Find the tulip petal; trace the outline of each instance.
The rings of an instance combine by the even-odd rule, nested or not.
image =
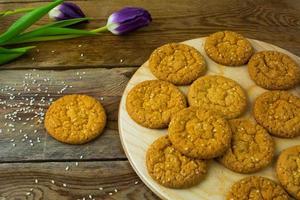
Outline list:
[[[130,7],[126,7],[114,13],[108,18],[107,24],[108,30],[110,30],[113,34],[122,35],[120,34],[125,34],[129,32],[137,29],[144,26],[147,26],[152,20],[150,13],[146,10],[142,8]]]
[[[81,11],[80,7],[73,3],[69,2],[65,2],[51,10],[49,13],[50,18],[58,20],[63,20],[77,18],[81,18],[85,17],[84,13]]]
[[[142,17],[137,17],[129,21],[130,20],[125,21],[122,25],[123,26],[119,26],[114,30],[118,33],[123,34],[133,31],[137,29],[148,25],[149,23],[149,21],[147,17],[141,16]]]
[[[150,20],[151,22],[151,16],[146,10],[142,8],[132,7],[126,7],[116,12],[111,15],[109,21],[108,19],[108,23],[118,23],[120,24],[126,21],[132,20],[138,16],[146,15]]]

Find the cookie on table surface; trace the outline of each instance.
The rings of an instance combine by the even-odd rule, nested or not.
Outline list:
[[[298,145],[299,146],[294,146],[289,148],[282,151],[277,161],[276,170],[277,177],[287,192],[295,198],[299,200],[300,198],[300,146]]]
[[[199,51],[192,47],[184,44],[175,43],[171,43],[162,46],[156,49],[151,55],[149,59],[149,67],[151,71],[158,79],[168,81],[176,85],[186,85],[191,83],[206,72],[206,64],[204,58]]]
[[[49,108],[46,113],[45,120],[45,127],[48,133],[53,137],[59,141],[66,143],[73,144],[82,144],[88,142],[92,140],[98,136],[103,132],[106,122],[106,116],[105,111],[100,102],[94,98],[86,95],[73,94],[75,95],[67,95],[60,98],[51,104]]]
[[[254,51],[252,46],[248,40],[240,34],[230,31],[221,31],[212,34],[207,37],[204,48],[207,54],[211,59],[220,64],[231,66],[237,66],[242,65],[247,63]]]
[[[157,80],[148,80],[150,81],[145,81],[138,84],[134,87],[131,90],[128,94],[126,101],[126,108],[128,113],[133,120],[139,124],[145,127],[150,128],[166,128],[170,121],[170,119],[173,114],[186,107],[187,103],[184,95],[177,87],[170,83],[165,81]]]
[[[269,133],[275,136],[288,138],[295,137],[300,135],[300,98],[296,96],[291,93],[284,91],[269,91],[264,93],[257,97],[254,103],[253,112],[255,118],[258,123],[267,129]]]
[[[264,177],[258,176],[249,176],[238,181],[233,184],[227,196],[227,200],[288,200],[290,199],[288,195],[282,187],[278,184],[272,180]]]
[[[221,164],[235,172],[244,173],[249,173],[256,172],[270,164],[274,155],[275,145],[273,139],[263,127],[250,121],[249,119],[235,119],[228,121],[231,127],[232,133],[231,148],[228,149],[218,160]]]
[[[236,82],[228,78],[222,76],[214,75],[209,75],[202,77],[198,78],[190,87],[188,91],[188,101],[191,106],[196,106],[201,107],[212,110],[223,115],[225,118],[229,119],[237,117],[242,114],[245,110],[247,105],[247,101],[246,94],[240,85]]]
[[[202,109],[197,107],[190,107],[180,111],[173,116],[171,121],[169,125],[168,131],[169,137],[174,147],[179,151],[185,155],[191,157],[205,159],[210,159],[219,156],[225,152],[229,148],[232,134],[229,124],[224,118],[217,114],[209,110]]]
[[[297,64],[292,58],[285,54],[280,52],[274,51],[262,51],[254,54],[251,58],[248,64],[248,71],[251,78],[256,84],[264,88],[272,90],[285,89],[293,88],[295,86],[300,83],[300,68]]]
[[[149,175],[156,181],[160,184],[166,187],[173,188],[186,188],[191,187],[199,183],[204,177],[207,172],[207,161],[187,157],[182,154],[173,147],[170,141],[167,136],[162,136],[152,143],[148,149],[146,155],[146,164]]]

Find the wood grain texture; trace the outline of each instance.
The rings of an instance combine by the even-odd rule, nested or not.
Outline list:
[[[116,0],[107,1],[101,0],[91,0],[89,1],[76,1],[88,16],[95,18],[96,20],[88,24],[86,28],[96,28],[105,24],[107,18],[112,12],[121,8],[127,5],[144,7],[150,11],[153,17],[153,21],[150,26],[125,36],[114,36],[109,33],[102,34],[102,36],[67,40],[66,41],[46,42],[37,44],[39,53],[34,50],[27,55],[15,62],[13,62],[2,67],[7,69],[24,68],[51,68],[55,69],[95,67],[111,67],[118,66],[122,67],[131,66],[140,66],[148,57],[153,50],[164,43],[173,42],[178,42],[193,38],[205,36],[213,32],[224,29],[237,31],[248,37],[268,42],[286,49],[297,55],[300,55],[300,18],[300,1],[287,0],[283,1],[275,0],[247,0],[243,1],[237,0],[213,0],[209,1],[201,0],[184,0],[180,1],[174,0],[161,1],[153,0],[146,1],[132,0],[126,0],[122,1]],[[12,9],[18,7],[30,7],[40,5],[42,1],[39,2],[15,0],[13,2],[5,0],[0,3],[0,9]],[[9,17],[8,20],[3,20],[0,26],[0,30],[4,30],[12,21],[16,17]],[[42,24],[46,22],[47,18],[37,23]],[[84,58],[79,57],[82,52],[84,54]],[[56,54],[51,53],[52,49],[56,51]],[[81,49],[77,46],[81,44]],[[119,62],[122,58],[123,62]]]
[[[84,155],[84,159],[102,160],[109,159],[126,159],[121,146],[118,133],[117,120],[118,107],[121,96],[131,74],[135,72],[136,68],[126,68],[100,69],[54,71],[42,70],[3,70],[0,74],[0,114],[0,162],[28,160],[50,160],[79,159],[80,155]],[[54,100],[64,95],[75,93],[83,93],[95,97],[103,104],[108,116],[108,122],[104,133],[94,141],[83,145],[69,145],[61,143],[55,140],[47,134],[43,126],[43,119],[41,115],[34,117],[36,112],[43,115],[48,107],[51,98]],[[58,94],[65,86],[69,86],[63,92]],[[29,107],[23,111],[20,109]],[[23,135],[27,133],[27,138]],[[18,114],[14,115],[15,111]]]
[[[180,200],[223,200],[232,184],[247,175],[236,173],[226,168],[217,162],[211,161],[208,168],[208,173],[201,183],[193,187],[179,190],[167,188],[162,186],[153,180],[146,169],[145,160],[146,151],[152,143],[158,138],[167,134],[167,129],[149,129],[141,126],[131,119],[126,110],[126,100],[128,93],[134,86],[143,81],[156,79],[151,72],[148,66],[148,61],[137,70],[130,80],[125,90],[120,104],[119,119],[118,121],[121,140],[126,154],[129,160],[136,172],[146,185],[159,196],[164,199],[173,200],[173,199]],[[196,39],[183,42],[195,48],[204,56],[208,70],[206,75],[219,75],[227,77],[234,80],[239,83],[246,93],[247,97],[247,110],[238,118],[248,118],[254,122],[256,122],[252,115],[252,107],[255,99],[266,90],[258,86],[250,79],[246,65],[237,67],[230,67],[218,64],[213,61],[205,54],[204,47],[205,38]],[[290,55],[300,65],[300,58],[282,49],[267,43],[254,40],[249,40],[256,51],[271,50],[279,51]],[[299,144],[300,138],[286,139],[273,137],[276,144],[276,156],[285,148]],[[275,164],[275,158],[271,165],[253,174],[268,177],[276,181],[274,168]],[[296,86],[288,91],[300,97],[300,86]],[[178,87],[186,94],[188,90],[189,86]],[[157,100],[154,97],[153,101]]]
[[[0,164],[0,199],[13,200],[33,199],[38,200],[60,200],[93,199],[109,199],[124,200],[122,199],[137,200],[144,199],[151,200],[158,199],[139,179],[132,169],[127,161],[117,161],[113,162],[79,162],[77,167],[74,162],[28,163]],[[68,171],[65,167],[69,167]]]
[[[36,43],[37,48],[18,60],[0,67],[0,103],[0,111],[0,191],[0,199],[25,199],[87,199],[90,193],[98,199],[159,199],[142,184],[133,185],[137,177],[130,167],[127,161],[120,144],[117,121],[118,107],[121,96],[128,80],[138,67],[146,61],[153,50],[164,43],[173,42],[179,42],[193,38],[205,36],[215,31],[227,29],[239,32],[248,37],[265,41],[280,46],[300,56],[300,1],[288,0],[221,0],[184,0],[180,1],[176,0],[159,1],[155,0],[142,1],[136,0],[71,0],[76,2],[87,15],[96,19],[88,24],[79,26],[79,28],[92,29],[104,25],[108,16],[113,12],[125,6],[142,6],[151,12],[153,19],[151,25],[125,36],[115,36],[107,32],[101,36],[50,42]],[[47,135],[42,125],[38,125],[37,120],[40,116],[31,120],[38,108],[46,109],[49,98],[56,99],[64,94],[83,93],[96,97],[103,103],[108,115],[108,124],[104,134],[92,142],[81,146],[66,145],[58,142]],[[0,10],[13,9],[21,7],[34,7],[52,0],[0,0]],[[30,97],[38,93],[36,100],[30,107],[33,111],[17,114],[22,119],[15,122],[5,119],[5,115],[13,112],[17,108],[8,106],[20,102],[30,103]],[[32,83],[24,90],[23,81],[26,73],[31,73],[34,77],[40,74],[36,83]],[[4,31],[18,16],[10,16],[0,22],[0,32]],[[61,93],[56,93],[65,87],[63,81],[72,86],[67,88]],[[37,25],[43,24],[50,21],[45,16]],[[1,91],[5,86],[16,88]],[[51,184],[50,179],[56,180],[58,184]],[[64,170],[67,165],[71,167],[69,171]],[[47,70],[30,71],[34,68]],[[76,161],[79,161],[79,167],[74,166]],[[103,191],[97,190],[98,186],[103,187]],[[23,142],[24,134],[27,134],[27,139]],[[33,189],[28,197],[26,193]],[[33,183],[37,177],[38,184]],[[119,192],[114,193],[116,186]],[[43,90],[37,92],[38,87]],[[115,194],[110,197],[109,192]],[[15,126],[10,128],[9,123]],[[42,82],[42,87],[37,85]],[[22,124],[28,119],[27,124]],[[26,74],[28,81],[30,77]],[[89,160],[94,162],[83,162]],[[22,133],[18,132],[22,128]],[[67,187],[63,187],[64,182]],[[58,71],[49,71],[53,69]],[[45,100],[41,101],[44,96]]]

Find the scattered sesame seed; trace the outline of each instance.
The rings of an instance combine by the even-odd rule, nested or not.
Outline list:
[[[79,55],[82,57],[85,55],[82,53]]]
[[[101,187],[99,187],[99,190],[103,190],[103,188]]]
[[[69,166],[68,165],[65,169],[67,172],[69,170]]]
[[[83,159],[83,155],[80,155],[80,159]]]
[[[134,184],[136,185],[140,182],[137,181],[136,180]]]
[[[116,193],[119,191],[115,188],[114,191]]]
[[[35,183],[38,183],[38,179],[35,179]]]
[[[68,185],[65,183],[63,183],[63,187],[66,187]]]
[[[79,165],[78,162],[75,162],[75,166],[78,166]]]
[[[55,184],[55,181],[53,180],[50,181],[52,182],[50,183]]]
[[[109,194],[110,196],[114,194],[110,192]]]

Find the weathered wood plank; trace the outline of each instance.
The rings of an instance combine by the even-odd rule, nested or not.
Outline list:
[[[104,25],[107,17],[114,11],[126,5],[131,5],[144,7],[152,13],[153,21],[151,25],[127,36],[114,36],[107,32],[102,36],[68,40],[67,41],[47,42],[37,44],[38,48],[40,52],[33,51],[18,61],[3,66],[3,68],[70,68],[128,66],[138,66],[142,64],[156,47],[168,42],[177,42],[189,39],[200,37],[219,30],[227,29],[237,31],[244,34],[248,37],[257,39],[272,43],[288,50],[297,55],[300,55],[300,39],[298,36],[300,33],[300,1],[285,0],[285,1],[257,1],[248,0],[244,1],[234,0],[213,0],[209,1],[199,0],[186,0],[178,1],[174,0],[164,1],[149,0],[149,1],[128,0],[120,1],[116,0],[106,1],[93,0],[89,1],[76,1],[89,16],[98,19],[87,25],[87,28],[95,28]],[[15,0],[15,3],[8,2],[0,4],[0,9],[5,9],[28,6],[29,7],[39,5],[40,2],[26,2]],[[2,30],[9,25],[15,17],[11,17],[1,23],[0,28]],[[43,23],[48,19],[44,19],[39,24]],[[83,52],[84,58],[80,57]],[[57,51],[54,53],[50,52],[53,50]],[[78,45],[83,45],[79,49]],[[34,61],[30,60],[35,57]],[[123,62],[119,62],[122,58]]]
[[[36,200],[40,199],[47,200],[59,199],[59,200],[94,199],[127,199],[131,200],[148,199],[158,199],[139,179],[132,169],[127,161],[116,161],[112,162],[79,162],[77,167],[75,162],[68,162],[26,163],[0,164],[0,199],[32,199]]]
[[[100,160],[111,159],[126,159],[120,143],[117,125],[117,119],[118,107],[121,96],[129,78],[136,68],[126,68],[100,69],[54,71],[42,70],[2,70],[0,74],[0,162],[13,161],[38,160],[53,160],[78,159],[81,155],[86,159]],[[50,103],[65,94],[81,93],[93,96],[100,100],[107,112],[108,118],[108,122],[104,133],[94,141],[84,145],[68,145],[58,142],[48,135],[43,126],[43,116]]]

